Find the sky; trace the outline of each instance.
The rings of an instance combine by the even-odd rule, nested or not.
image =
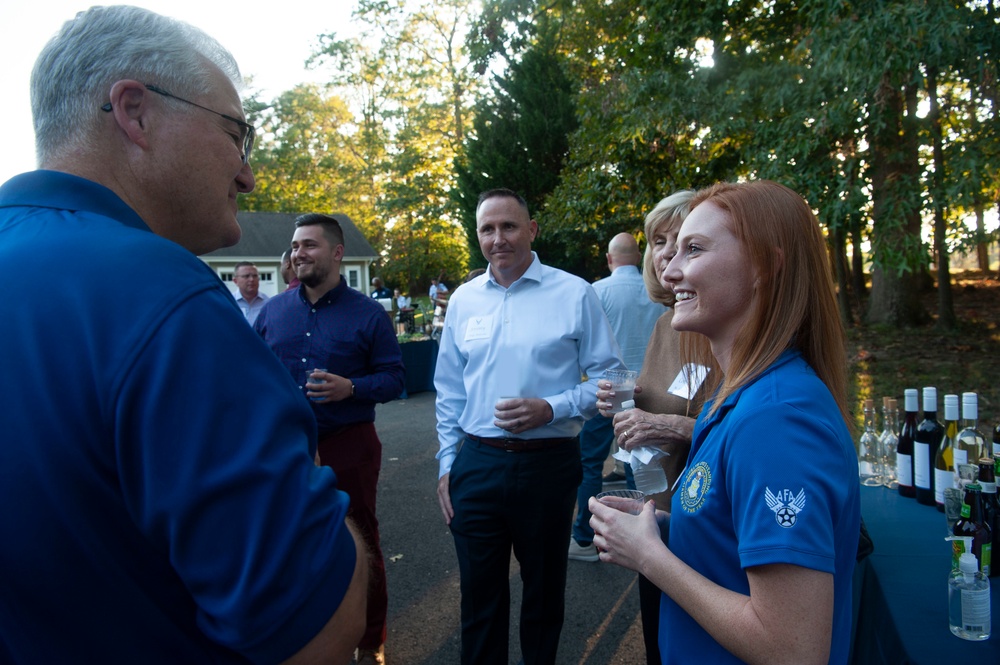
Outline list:
[[[193,24],[214,37],[234,55],[245,77],[253,76],[253,88],[263,90],[262,99],[271,98],[301,82],[319,80],[319,74],[306,69],[304,64],[316,45],[320,34],[334,33],[345,38],[353,32],[349,24],[354,0],[241,0],[133,0],[128,2]],[[30,71],[39,52],[65,21],[93,4],[113,4],[113,0],[103,3],[84,0],[0,0],[0,89],[3,93],[0,117],[0,184],[16,174],[35,169],[29,94]]]

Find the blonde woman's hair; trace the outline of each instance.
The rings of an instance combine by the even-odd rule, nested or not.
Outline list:
[[[817,220],[807,203],[794,191],[776,182],[762,180],[744,183],[721,183],[697,192],[690,203],[692,209],[708,201],[724,212],[732,230],[744,248],[758,276],[750,303],[746,327],[736,338],[727,372],[711,406],[713,412],[736,390],[755,379],[788,348],[797,348],[831,393],[850,432],[854,429],[847,407],[847,372],[844,334],[831,278],[825,241]],[[689,340],[681,352],[696,362],[711,354],[706,337]]]
[[[643,260],[643,277],[647,292],[652,301],[672,307],[675,301],[673,291],[663,287],[655,270],[653,258],[653,238],[655,234],[677,232],[691,209],[690,203],[695,193],[693,190],[681,190],[662,199],[645,217],[644,230],[646,244]]]

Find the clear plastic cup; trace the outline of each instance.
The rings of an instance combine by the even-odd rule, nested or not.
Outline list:
[[[633,400],[636,381],[638,376],[638,372],[633,370],[619,369],[605,371],[604,379],[611,383],[614,394],[611,398],[612,407],[610,412],[617,413],[623,411],[623,402]]]
[[[621,511],[634,515],[640,514],[646,501],[646,497],[644,493],[638,490],[623,489],[619,490],[611,490],[602,492],[596,495],[596,499],[603,504],[607,505]]]

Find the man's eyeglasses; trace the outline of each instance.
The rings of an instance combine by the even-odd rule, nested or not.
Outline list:
[[[226,114],[221,113],[186,99],[178,97],[159,87],[148,83],[142,84],[149,90],[157,94],[180,101],[219,116],[234,123],[240,127],[240,139],[243,149],[241,157],[244,164],[248,162],[254,143],[256,133],[254,127],[244,121]],[[100,108],[103,112],[110,112],[113,108],[109,101]]]

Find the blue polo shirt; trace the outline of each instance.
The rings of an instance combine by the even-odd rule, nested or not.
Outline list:
[[[17,176],[0,188],[0,261],[9,282],[0,306],[0,543],[0,662],[77,663],[269,663],[288,658],[319,632],[342,600],[355,566],[354,542],[344,525],[348,502],[331,470],[314,466],[315,424],[309,407],[284,369],[244,319],[225,286],[201,260],[173,242],[158,237],[114,192],[87,180],[59,172],[39,171]]]
[[[848,663],[850,638],[852,580],[860,527],[860,498],[856,452],[833,396],[798,351],[789,350],[753,382],[734,392],[712,416],[707,403],[696,423],[688,463],[672,501],[668,547],[697,572],[727,589],[750,595],[745,568],[781,562],[834,574],[834,615],[830,663]],[[712,663],[741,663],[722,647],[665,593],[661,598],[660,648],[664,664],[701,662]],[[788,617],[788,630],[795,630],[796,616]]]

